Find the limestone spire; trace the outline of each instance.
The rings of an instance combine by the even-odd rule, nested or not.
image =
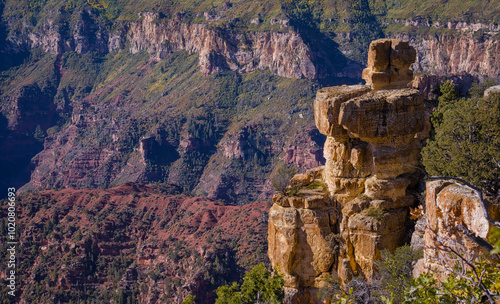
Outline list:
[[[389,89],[406,88],[408,84],[413,78],[413,73],[410,67],[416,60],[416,52],[414,48],[410,46],[408,41],[404,41],[396,39],[380,39],[371,42],[369,49],[368,57],[367,68],[363,70],[362,77],[366,82],[367,85],[371,86],[372,90]]]

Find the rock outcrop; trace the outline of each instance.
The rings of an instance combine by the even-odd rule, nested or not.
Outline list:
[[[405,88],[407,83],[411,81],[411,74],[406,72],[415,58],[415,51],[402,41],[384,39],[371,42],[368,66],[364,73],[370,85],[345,86],[324,88],[320,90],[314,103],[316,124],[319,131],[328,137],[324,147],[325,166],[311,170],[305,175],[297,175],[292,179],[285,195],[276,195],[269,215],[269,254],[273,267],[285,275],[285,283],[291,303],[317,303],[316,292],[324,283],[324,277],[334,272],[344,282],[354,275],[362,275],[370,279],[374,276],[374,260],[380,257],[381,249],[393,250],[404,242],[409,207],[417,201],[411,190],[417,184],[416,167],[419,162],[420,134],[425,128],[425,109],[422,96],[418,90]],[[392,90],[383,90],[386,86]]]
[[[327,275],[336,261],[336,240],[337,222],[339,213],[329,196],[328,189],[321,176],[324,168],[320,167],[309,171],[305,174],[296,175],[291,181],[287,195],[279,194],[273,198],[274,204],[269,212],[268,244],[270,260],[274,268],[284,275],[286,288],[289,294],[295,294],[298,290],[299,303],[314,303],[315,294],[322,283],[322,279]]]
[[[487,239],[493,226],[488,221],[484,215],[479,198],[475,192],[471,189],[461,185],[452,180],[437,180],[426,183],[425,218],[425,226],[423,238],[424,248],[424,256],[417,266],[414,270],[414,276],[429,270],[438,270],[438,275],[447,276],[448,274],[443,267],[444,265],[443,260],[447,255],[445,251],[441,250],[444,246],[448,246],[458,252],[462,252],[465,255],[476,256],[484,250],[476,243],[467,238],[460,226],[468,230],[478,237]],[[485,206],[489,216],[495,220],[500,220],[500,211],[498,207],[498,202],[492,202],[485,200]]]
[[[500,94],[500,85],[496,85],[489,88],[484,92],[484,97],[485,99],[489,99],[492,95],[496,94]]]

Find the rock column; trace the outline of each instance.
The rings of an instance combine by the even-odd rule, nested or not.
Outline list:
[[[285,275],[288,291],[296,297],[290,298],[289,303],[317,303],[314,294],[324,283],[324,277],[331,272],[336,273],[343,282],[355,275],[362,275],[371,280],[374,274],[374,263],[383,249],[393,250],[404,242],[409,207],[417,201],[411,189],[418,183],[417,170],[421,145],[419,133],[424,131],[425,122],[423,98],[418,90],[405,88],[413,76],[409,68],[415,59],[415,50],[405,42],[398,40],[384,39],[371,42],[367,69],[362,74],[368,85],[330,87],[319,90],[314,105],[316,124],[320,132],[328,136],[324,148],[325,166],[316,169],[303,176],[294,177],[289,188],[292,192],[274,197],[275,203],[270,212],[269,229],[269,255],[273,266]],[[313,183],[326,187],[322,193],[307,193],[306,189]],[[320,203],[307,203],[312,196],[321,196]]]

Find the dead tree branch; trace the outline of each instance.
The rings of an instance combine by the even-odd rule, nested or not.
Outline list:
[[[467,228],[459,224],[456,227],[463,232],[466,237],[473,242],[488,252],[490,252],[495,248],[491,244],[482,238],[478,236]],[[500,256],[497,254],[492,254],[493,258],[498,259],[500,259]]]
[[[428,226],[428,228],[436,237],[435,241],[436,245],[431,248],[437,252],[440,263],[444,268],[446,272],[453,274],[469,282],[481,290],[491,303],[495,303],[494,296],[484,283],[483,272],[480,274],[474,262],[476,256],[467,250],[465,246],[457,241],[448,236],[440,235]],[[453,297],[459,298],[450,290],[448,290]],[[464,228],[468,231],[469,230],[462,226]],[[468,272],[469,269],[472,273]]]

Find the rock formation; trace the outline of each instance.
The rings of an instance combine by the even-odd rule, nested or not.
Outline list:
[[[500,94],[500,85],[496,85],[489,88],[484,92],[484,97],[485,99],[489,99],[491,95],[496,94]]]
[[[420,138],[419,133],[424,131],[425,121],[423,97],[418,90],[405,88],[411,77],[410,65],[415,59],[415,50],[400,40],[383,39],[371,42],[368,65],[363,74],[368,85],[330,87],[319,90],[314,104],[316,125],[320,132],[328,136],[324,148],[325,166],[310,170],[306,175],[296,175],[291,181],[285,194],[276,195],[269,216],[269,256],[274,268],[285,276],[288,303],[317,303],[316,292],[324,283],[324,278],[332,272],[343,281],[350,279],[353,275],[362,275],[371,280],[374,273],[374,262],[380,255],[380,251],[386,249],[393,250],[404,242],[409,207],[417,201],[411,190],[418,181],[415,169],[419,162]]]
[[[443,271],[443,259],[446,253],[440,249],[443,245],[449,246],[466,255],[477,256],[482,250],[478,244],[473,242],[464,235],[464,231],[459,228],[461,226],[470,231],[476,236],[486,240],[491,232],[492,226],[485,217],[480,202],[478,195],[471,189],[461,185],[452,180],[437,180],[426,183],[425,216],[421,219],[425,224],[423,239],[424,256],[417,264],[414,270],[414,275],[418,275],[423,272],[429,269],[438,270],[438,275],[447,276],[447,273]],[[485,206],[489,216],[494,220],[500,220],[500,211],[498,207],[499,202],[493,203],[485,199]]]
[[[284,275],[287,295],[292,303],[314,303],[316,289],[321,287],[322,280],[329,272],[336,261],[336,235],[339,213],[329,196],[328,189],[322,178],[323,166],[309,171],[305,174],[297,175],[291,180],[290,189],[287,195],[279,194],[273,198],[274,204],[269,212],[268,244],[269,250],[269,257],[274,268]]]
[[[371,86],[374,90],[406,87],[406,84],[412,80],[413,76],[413,72],[409,69],[411,65],[416,59],[416,52],[414,48],[409,46],[407,41],[385,39],[378,42],[370,44],[368,60],[368,67],[363,70],[363,77],[366,81],[366,84]]]

